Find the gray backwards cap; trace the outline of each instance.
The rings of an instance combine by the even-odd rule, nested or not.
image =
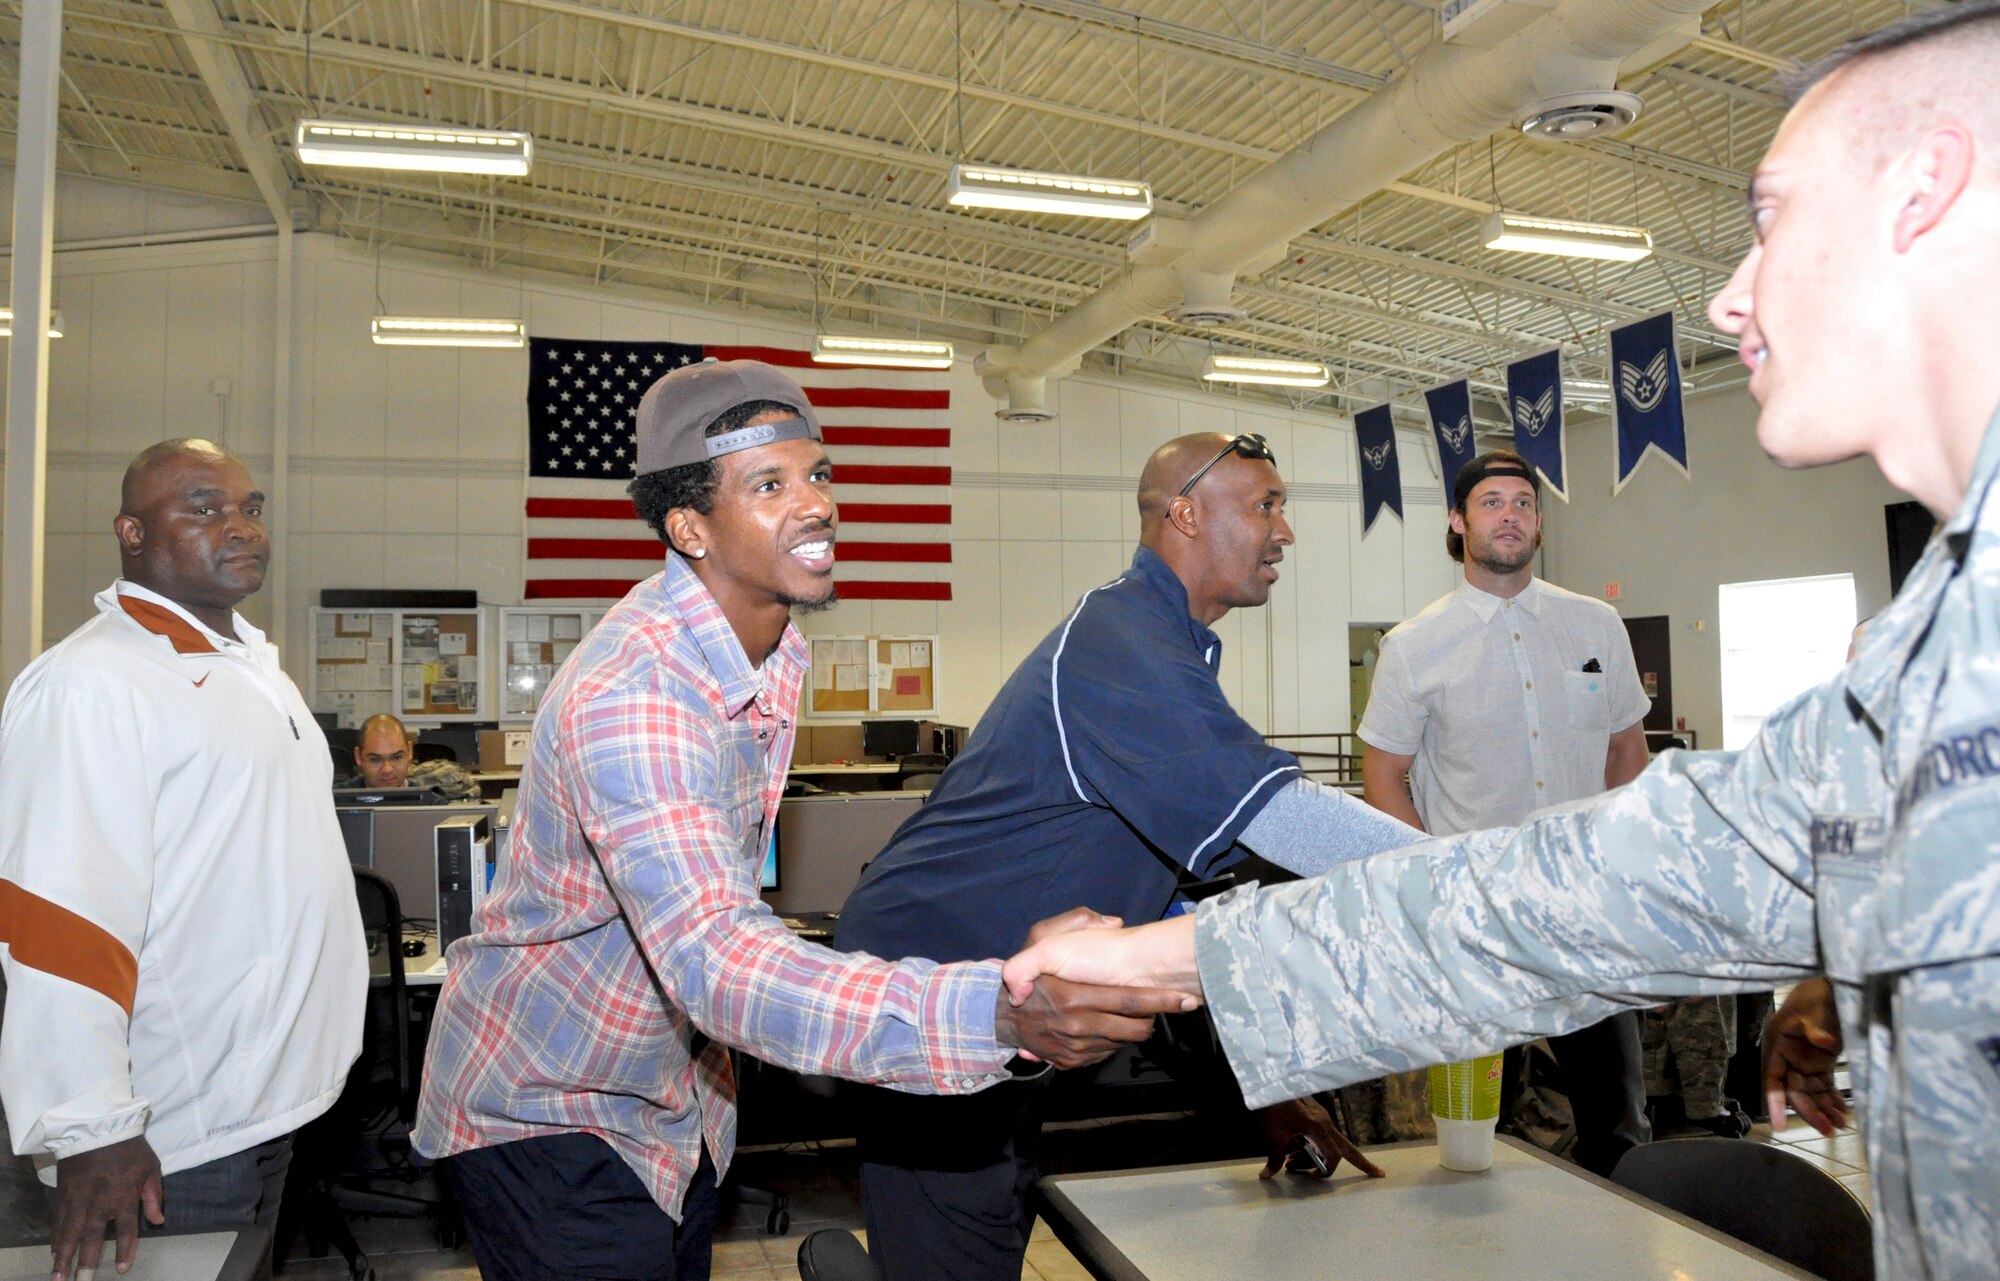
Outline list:
[[[785,440],[802,438],[823,439],[820,423],[803,390],[787,376],[767,364],[749,360],[721,362],[710,360],[676,369],[655,382],[642,398],[636,414],[637,476],[704,462],[728,453]],[[706,436],[706,429],[728,410],[753,401],[772,401],[796,410],[798,417]]]

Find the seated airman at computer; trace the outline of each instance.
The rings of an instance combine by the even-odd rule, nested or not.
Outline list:
[[[353,751],[357,775],[336,782],[338,789],[419,787],[435,789],[448,800],[478,798],[478,783],[453,761],[440,759],[415,762],[416,737],[395,716],[385,713],[369,717],[362,725],[359,739]]]

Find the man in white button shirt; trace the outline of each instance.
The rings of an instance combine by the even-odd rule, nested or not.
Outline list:
[[[1445,546],[1465,572],[1458,588],[1389,632],[1381,647],[1367,708],[1358,731],[1364,745],[1364,800],[1437,836],[1519,824],[1534,810],[1587,797],[1636,778],[1648,760],[1641,721],[1649,709],[1625,629],[1612,607],[1536,580],[1532,560],[1541,543],[1538,480],[1518,454],[1494,450],[1468,462],[1456,478]],[[1625,1150],[1648,1139],[1637,1015],[1626,1011],[1597,1026],[1550,1040],[1564,1071],[1577,1130],[1576,1160],[1605,1175]]]
[[[332,1105],[359,1050],[368,968],[353,881],[330,800],[331,762],[324,739],[268,641],[233,609],[262,586],[269,552],[261,495],[241,462],[205,440],[171,440],[142,451],[127,470],[115,523],[124,573],[96,599],[97,615],[27,667],[9,691],[0,725],[0,959],[7,985],[0,1035],[0,1085],[15,1152],[33,1157],[56,1205],[52,1250],[57,1281],[98,1265],[109,1224],[121,1270],[132,1260],[140,1219],[176,1230],[274,1224],[294,1131]]]

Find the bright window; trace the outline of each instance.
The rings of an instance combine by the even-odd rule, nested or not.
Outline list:
[[[1719,631],[1722,655],[1723,748],[1736,749],[1748,744],[1772,710],[1841,671],[1857,615],[1852,574],[1839,575],[1721,585],[1719,592]]]

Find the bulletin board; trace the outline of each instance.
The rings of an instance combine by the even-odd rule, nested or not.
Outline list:
[[[356,725],[368,716],[393,709],[395,618],[394,611],[350,611],[315,608],[313,614],[311,685],[308,705],[315,711],[335,713],[343,725]]]
[[[313,711],[334,713],[345,726],[356,726],[373,714],[391,713],[405,720],[442,722],[486,720],[484,679],[485,613],[480,610],[381,609],[357,611],[314,608],[309,703]]]
[[[936,636],[833,636],[809,638],[812,668],[808,682],[806,715],[815,718],[851,718],[875,714],[906,716],[928,715],[935,711],[938,640]]]
[[[557,669],[603,614],[602,609],[522,607],[502,607],[499,611],[501,638],[498,657],[500,677],[498,718],[502,721],[531,721]]]

